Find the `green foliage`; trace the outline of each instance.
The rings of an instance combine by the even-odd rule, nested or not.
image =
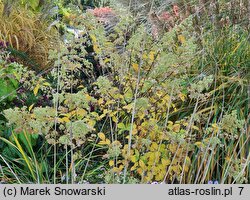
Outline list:
[[[29,182],[32,183],[40,183],[45,173],[44,163],[40,162],[34,151],[34,146],[37,145],[37,141],[38,135],[31,135],[26,133],[22,133],[17,135],[13,134],[7,139],[3,137],[0,137],[0,140],[6,144],[5,148],[2,151],[1,156],[1,160],[4,161],[7,166],[2,169],[2,176],[1,178],[3,182],[7,181],[13,183]],[[13,180],[7,180],[12,176],[16,178]],[[23,174],[23,176],[19,178],[19,174]]]
[[[7,102],[5,101],[10,102],[16,97],[16,89],[17,89],[19,84],[18,79],[17,69],[16,69],[18,66],[14,64],[9,64],[6,66],[0,66],[0,86],[1,102],[2,106],[6,106],[7,105],[2,103]]]

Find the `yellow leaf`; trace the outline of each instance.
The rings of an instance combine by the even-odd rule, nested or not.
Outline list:
[[[161,161],[163,165],[163,166],[167,166],[170,165],[171,161],[168,159],[162,159]]]
[[[33,103],[30,107],[29,105],[28,111],[30,112],[32,109],[34,105]]]
[[[108,109],[104,109],[103,114],[106,114],[110,112]]]
[[[37,117],[33,114],[31,114],[30,117],[31,118],[33,119]]]
[[[177,124],[173,125],[173,131],[177,133],[180,131],[180,124]]]
[[[84,116],[87,114],[87,111],[83,109],[79,109],[78,111],[77,109],[77,115],[79,115],[83,117]]]
[[[143,169],[142,168],[138,168],[137,171],[141,176],[143,172]]]
[[[150,151],[154,151],[158,150],[158,144],[155,142],[153,142],[150,148]]]
[[[134,64],[133,62],[132,67],[135,71],[136,72],[140,71],[139,70],[139,65],[135,63]]]
[[[191,127],[195,130],[199,130],[199,127],[195,126],[193,126]]]
[[[109,166],[112,166],[110,167],[114,166],[114,160],[110,160],[109,162]]]
[[[131,168],[130,170],[132,171],[136,169],[138,165],[138,162],[136,162]]]
[[[100,49],[96,43],[93,44],[93,49],[97,54],[101,52]]]
[[[178,95],[180,99],[184,102],[186,98],[186,95],[182,93],[181,93]]]
[[[119,168],[115,167],[111,170],[115,173],[120,173],[121,171]]]
[[[164,171],[160,171],[156,176],[156,178],[155,176],[156,181],[160,181],[163,180],[164,176],[165,176],[165,172]]]
[[[116,123],[118,123],[118,118],[117,120],[116,116],[112,116],[112,121]]]
[[[40,87],[40,86],[41,85],[37,84],[34,89],[33,91],[35,96],[37,96],[38,91]]]
[[[175,104],[172,103],[171,106],[175,109],[176,108]]]
[[[204,144],[201,142],[196,142],[195,145],[199,147],[200,147]]]
[[[139,160],[139,165],[144,171],[146,168],[146,166],[144,162],[142,161],[144,160]]]
[[[185,43],[186,40],[184,36],[182,35],[178,35],[178,38],[179,42],[183,43],[181,44]]]
[[[231,158],[228,156],[226,156],[225,160],[229,162],[230,162]]]
[[[69,118],[73,115],[75,111],[72,111],[72,112],[64,114],[61,114],[61,116],[68,117]]]
[[[60,114],[61,117],[66,117],[70,118],[70,117],[74,116],[75,112],[76,113],[75,109],[74,111],[68,112],[70,113]]]
[[[89,94],[85,94],[85,97],[87,101],[91,101],[92,99],[92,98]]]
[[[211,125],[213,126],[212,127],[216,134],[219,130],[219,126],[215,123]]]
[[[120,171],[122,171],[124,167],[123,165],[120,165],[119,168]]]
[[[125,138],[129,140],[130,139],[130,135],[127,135]]]
[[[149,157],[149,161],[148,164],[149,166],[149,162],[155,162],[155,154],[151,152],[148,153]]]
[[[131,161],[134,163],[136,163],[137,159],[136,156],[131,156]]]
[[[90,34],[90,37],[94,43],[98,41],[97,40],[95,36],[96,35]]]
[[[98,132],[98,137],[103,141],[105,141],[106,137],[105,137],[104,133],[100,132],[99,134]]]
[[[154,57],[155,53],[154,51],[150,51],[149,56],[150,61],[153,62],[155,58],[155,55]]]
[[[168,146],[169,150],[173,153],[176,153],[177,147],[177,145],[175,144],[169,144],[169,148]]]
[[[186,165],[190,166],[189,165],[191,164],[191,160],[187,155],[186,158]]]
[[[212,124],[213,129],[214,128],[218,128],[218,126],[215,122],[214,124]]]
[[[103,114],[99,116],[99,120],[100,120],[106,116],[106,114]]]
[[[173,125],[173,122],[172,121],[168,121],[168,124]]]
[[[63,122],[67,123],[71,121],[70,120],[68,117],[64,117],[62,118]]]
[[[107,145],[110,145],[111,143],[109,139],[106,139],[105,141]]]
[[[96,122],[96,121],[89,119],[87,124],[91,127],[94,127]]]
[[[156,92],[156,95],[161,98],[163,94],[163,92],[159,90]]]
[[[137,128],[135,128],[137,127],[133,128],[132,133],[132,135],[136,135],[138,132]]]
[[[44,82],[43,85],[46,86],[50,86],[50,83],[46,82]]]
[[[184,167],[184,171],[187,172],[188,172],[189,168],[189,167],[185,165]]]
[[[179,161],[179,159],[175,159],[174,160],[173,159],[171,163],[173,164],[171,165],[176,165]]]
[[[155,161],[159,162],[159,160],[161,153],[159,152],[155,152]]]
[[[175,173],[179,174],[180,173],[180,169],[178,165],[174,165],[176,166],[172,166],[171,168]]]
[[[62,118],[57,118],[57,120],[58,122],[63,123],[63,122]]]
[[[100,105],[104,103],[104,101],[101,97],[98,101],[99,106]]]
[[[108,63],[109,61],[110,63],[110,59],[109,58],[105,58],[107,59],[104,59],[104,64]]]
[[[106,141],[101,141],[97,144],[102,145],[106,145],[107,144]]]
[[[146,176],[144,177],[146,182],[151,182],[153,177],[154,176],[152,172],[147,172]]]
[[[123,109],[125,109],[129,111],[131,111],[133,107],[133,106],[132,102],[131,104],[129,104],[125,106],[123,106]]]

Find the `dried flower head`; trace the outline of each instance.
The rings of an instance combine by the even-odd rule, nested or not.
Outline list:
[[[179,9],[178,5],[173,5],[173,12],[176,17],[180,16],[179,15]]]

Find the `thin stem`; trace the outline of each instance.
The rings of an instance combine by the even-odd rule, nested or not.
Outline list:
[[[134,95],[134,100],[132,112],[132,116],[130,128],[129,134],[128,147],[127,159],[126,160],[124,170],[124,175],[123,184],[125,183],[126,179],[127,167],[128,163],[128,159],[130,156],[131,147],[132,139],[133,126],[135,117],[136,109],[136,104],[138,92],[139,89],[140,77],[141,68],[143,63],[143,59],[142,58],[143,52],[145,45],[145,38],[144,36],[143,42],[140,53],[140,62],[139,62],[137,78],[136,87]]]

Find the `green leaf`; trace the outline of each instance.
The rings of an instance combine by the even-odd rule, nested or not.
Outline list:
[[[37,10],[37,9],[39,5],[39,0],[26,0],[25,3],[25,4],[29,4],[29,5],[34,11]]]
[[[118,123],[117,127],[120,129],[125,129],[126,128],[124,124],[125,123]]]

